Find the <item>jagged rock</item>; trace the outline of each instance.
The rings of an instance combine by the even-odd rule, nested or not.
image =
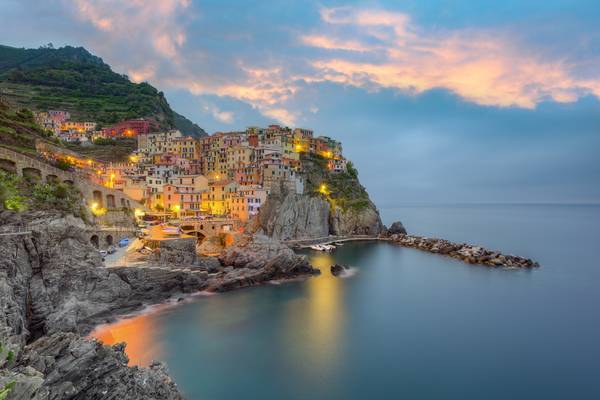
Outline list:
[[[320,274],[319,270],[312,267],[305,256],[298,255],[288,247],[275,240],[264,235],[257,234],[242,238],[236,245],[228,248],[219,256],[219,260],[224,267],[233,267],[232,271],[209,281],[209,290],[222,291],[259,284],[273,279],[287,279],[307,275]]]
[[[167,263],[172,264],[191,264],[195,263],[197,258],[196,253],[196,238],[180,238],[178,239],[160,241],[160,248],[155,252],[156,260],[163,264]]]
[[[48,392],[48,399],[100,399],[104,398],[127,399],[161,399],[169,400],[182,398],[163,365],[156,363],[149,368],[127,367],[128,359],[124,352],[124,345],[105,346],[94,340],[89,340],[72,333],[57,333],[50,336],[44,336],[26,347],[16,370],[33,368],[44,377],[43,386],[38,388]]]
[[[393,222],[391,226],[387,229],[387,233],[390,235],[397,235],[399,234],[404,235],[408,234],[405,228],[402,223],[403,222],[397,221]]]

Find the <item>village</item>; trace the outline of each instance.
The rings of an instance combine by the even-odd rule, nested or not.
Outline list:
[[[154,236],[182,233],[189,233],[202,238],[226,231],[243,231],[245,224],[256,215],[270,193],[283,191],[300,194],[304,192],[301,157],[303,153],[320,156],[327,161],[327,168],[334,173],[346,171],[347,162],[343,156],[341,143],[326,136],[315,136],[313,130],[272,125],[265,128],[249,126],[245,131],[219,132],[200,138],[186,136],[177,130],[160,130],[154,121],[142,119],[127,120],[96,130],[97,123],[89,121],[72,121],[67,111],[53,110],[36,114],[37,123],[63,142],[77,143],[83,146],[102,140],[137,139],[137,148],[122,162],[105,162],[80,156],[61,147],[47,144],[38,147],[38,153],[50,161],[64,163],[96,184],[120,191],[143,206],[135,215],[149,221],[159,221],[166,225],[184,228],[171,231],[164,229],[151,231]],[[115,201],[98,196],[89,205],[92,214],[100,216],[120,207]]]

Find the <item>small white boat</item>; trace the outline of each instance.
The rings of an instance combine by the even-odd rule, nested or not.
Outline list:
[[[335,246],[331,245],[323,244],[322,245],[316,244],[318,245],[313,245],[309,247],[312,249],[318,251],[331,251],[335,249]]]

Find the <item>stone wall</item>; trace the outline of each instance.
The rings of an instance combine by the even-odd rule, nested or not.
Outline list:
[[[131,198],[120,191],[95,184],[89,181],[84,175],[74,172],[68,171],[64,171],[35,158],[4,148],[0,147],[0,168],[10,172],[15,173],[20,176],[27,176],[45,182],[54,182],[58,181],[75,185],[81,192],[85,200],[90,204],[96,202],[100,207],[106,207],[112,202],[114,208],[118,208],[125,207],[131,209],[137,208],[144,209],[144,206]]]

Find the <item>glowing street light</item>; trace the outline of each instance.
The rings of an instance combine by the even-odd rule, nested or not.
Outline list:
[[[98,208],[98,204],[97,202],[93,202],[90,206],[91,210],[96,210]]]

